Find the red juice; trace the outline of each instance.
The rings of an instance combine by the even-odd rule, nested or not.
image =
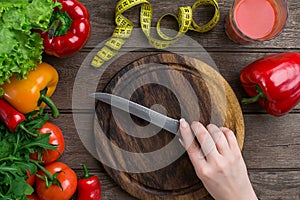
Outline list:
[[[279,34],[283,29],[287,21],[288,15],[288,9],[287,5],[286,0],[235,0],[226,20],[225,27],[225,31],[229,38],[235,42],[242,44],[250,42],[262,41],[267,40],[273,38]]]
[[[244,34],[251,38],[257,39],[265,37],[272,32],[275,23],[276,15],[274,8],[271,3],[267,0],[241,0],[236,6],[234,10],[234,19],[239,30]]]

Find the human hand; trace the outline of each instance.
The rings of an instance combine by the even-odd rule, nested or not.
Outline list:
[[[215,125],[211,124],[207,126],[207,130],[200,122],[193,122],[190,126],[184,119],[180,119],[180,129],[183,145],[186,149],[197,175],[201,180],[207,190],[215,200],[257,200],[257,198],[250,181],[247,173],[247,169],[234,134],[229,128],[219,128]]]

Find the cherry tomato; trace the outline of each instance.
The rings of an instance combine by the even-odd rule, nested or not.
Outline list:
[[[46,182],[40,178],[36,178],[36,185],[35,190],[40,200],[69,200],[73,195],[76,191],[77,185],[77,177],[75,172],[69,167],[65,164],[61,162],[54,162],[50,164],[45,166],[45,169],[53,175],[57,172],[59,172],[56,178],[60,182],[61,186],[61,187],[57,185],[53,184],[47,188],[46,186]],[[41,171],[43,170],[39,170],[38,174],[42,176],[46,175]]]
[[[28,195],[26,196],[27,200],[39,200],[38,196],[35,194],[30,194],[32,195]]]
[[[33,174],[30,174],[29,170],[26,170],[27,174],[27,176],[26,183],[32,186],[33,186],[33,185],[35,181],[35,174],[31,175]]]
[[[57,150],[43,150],[42,156],[41,160],[43,164],[47,164],[51,163],[55,161],[61,156],[64,151],[65,145],[64,138],[61,129],[57,126],[52,123],[48,122],[46,122],[39,131],[41,133],[39,134],[51,133],[49,137],[50,138],[49,143],[50,144],[55,145]],[[30,158],[34,160],[38,160],[38,154],[37,152],[35,153],[30,155]]]

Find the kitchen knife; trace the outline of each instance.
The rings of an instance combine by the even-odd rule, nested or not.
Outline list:
[[[92,93],[90,96],[95,98],[96,99],[108,104],[116,108],[124,111],[133,115],[149,122],[176,135],[178,131],[179,127],[179,121],[175,119],[171,118],[153,110],[141,105],[134,102],[118,96],[112,94],[99,92],[97,93]]]

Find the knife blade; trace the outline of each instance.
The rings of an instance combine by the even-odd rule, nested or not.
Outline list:
[[[107,104],[111,105],[111,106],[124,111],[142,119],[161,128],[170,132],[176,135],[178,131],[179,127],[179,120],[171,118],[167,116],[141,105],[129,100],[122,97],[107,93],[98,92],[90,94],[91,97],[93,97],[98,100]]]

